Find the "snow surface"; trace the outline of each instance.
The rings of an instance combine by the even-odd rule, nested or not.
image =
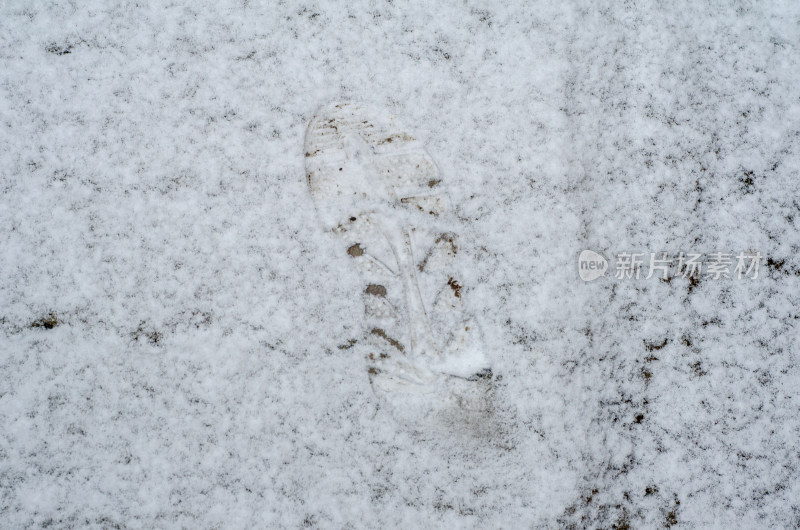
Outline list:
[[[640,527],[800,527],[800,409],[797,330],[800,313],[800,4],[795,2],[539,3],[407,2],[187,3],[11,2],[0,5],[0,526],[113,527]],[[482,426],[400,424],[374,399],[358,349],[339,349],[363,331],[359,278],[334,240],[319,226],[304,179],[303,132],[317,108],[333,100],[361,101],[387,108],[415,129],[439,164],[464,217],[465,254],[471,261],[464,284],[481,318],[498,382],[496,418]],[[577,255],[588,248],[610,257],[619,252],[762,252],[759,278],[735,280],[578,279]]]

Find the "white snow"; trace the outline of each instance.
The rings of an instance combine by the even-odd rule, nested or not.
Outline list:
[[[184,5],[136,2],[4,2],[0,13],[0,527],[477,527],[794,527],[800,525],[800,411],[797,328],[800,317],[800,54],[800,5],[793,3],[566,3],[356,2],[195,2]],[[339,349],[363,332],[359,276],[318,220],[304,179],[304,130],[319,106],[338,100],[362,101],[390,110],[415,129],[442,171],[463,218],[464,285],[480,318],[498,383],[495,417],[483,423],[409,424],[395,421],[376,399],[357,348]],[[588,284],[578,279],[577,257],[586,248],[610,258],[620,252],[761,252],[759,278],[739,280],[615,279],[612,272]]]

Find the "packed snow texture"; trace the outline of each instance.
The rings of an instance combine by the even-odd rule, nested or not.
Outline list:
[[[794,2],[544,3],[402,2],[193,2],[187,4],[11,1],[0,8],[0,526],[113,527],[477,527],[795,527],[800,525],[800,410],[797,327],[800,311],[800,4]],[[495,414],[486,425],[397,422],[374,397],[359,348],[344,348],[364,332],[360,281],[341,246],[319,224],[304,177],[304,130],[318,107],[341,99],[387,108],[415,130],[439,165],[463,219],[464,288],[480,318],[497,380]],[[577,257],[586,248],[611,257],[619,252],[760,252],[764,257],[757,279],[616,279],[611,273],[589,284],[578,278]]]

